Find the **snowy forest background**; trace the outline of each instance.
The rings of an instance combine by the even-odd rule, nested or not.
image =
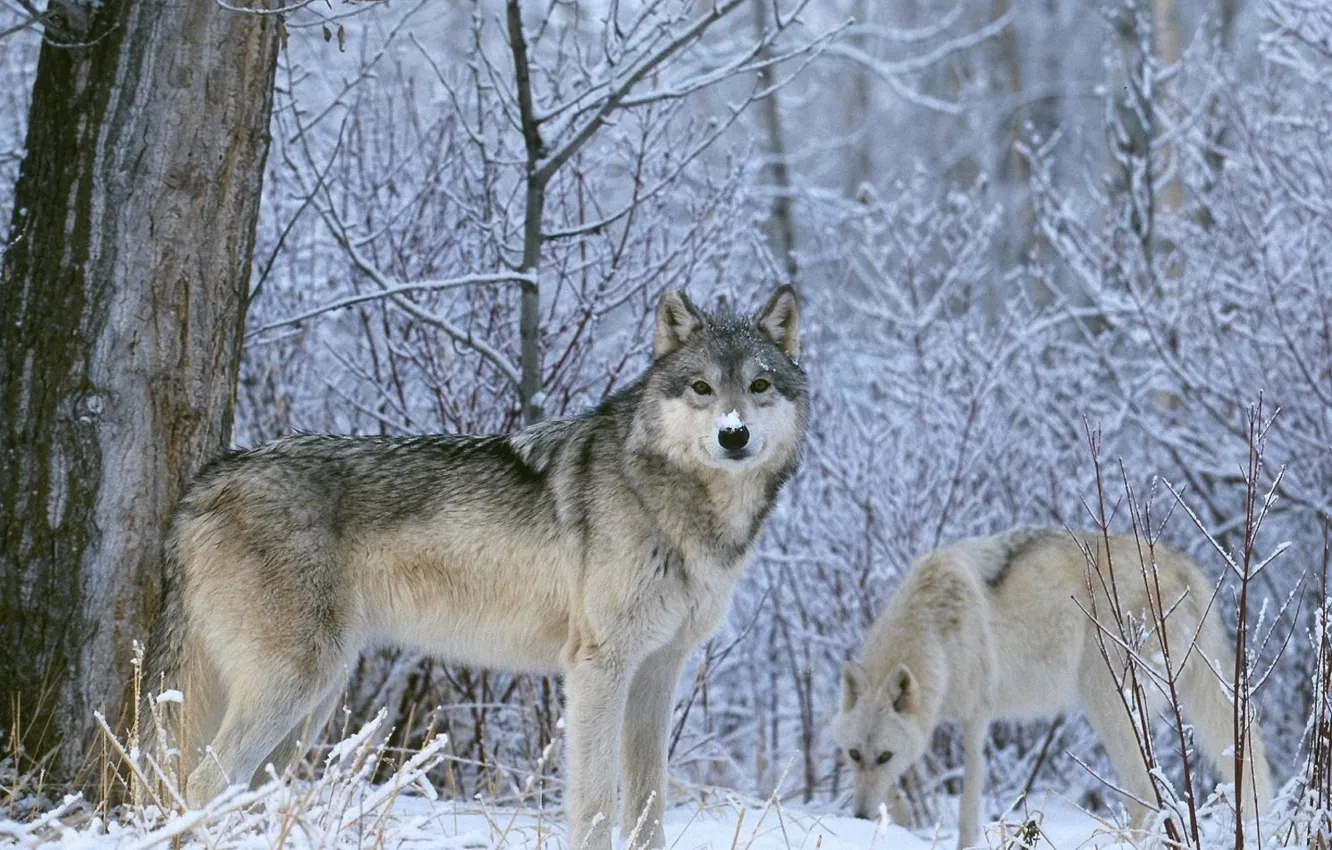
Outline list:
[[[1278,781],[1302,764],[1317,658],[1311,645],[1332,493],[1332,7],[1320,0],[976,0],[719,2],[712,26],[616,94],[621,71],[658,54],[708,7],[681,1],[527,4],[536,112],[548,115],[543,155],[568,154],[549,175],[538,239],[523,217],[531,186],[502,3],[308,4],[286,20],[252,284],[234,442],[246,446],[297,430],[364,434],[509,431],[531,418],[580,412],[646,366],[652,304],[663,288],[682,287],[700,305],[751,308],[780,279],[798,284],[814,407],[803,469],[783,495],[723,628],[686,673],[672,735],[673,779],[806,800],[837,801],[849,779],[830,738],[840,670],[913,557],[948,540],[1029,523],[1092,527],[1098,450],[1110,502],[1149,501],[1164,538],[1220,577],[1224,561],[1182,504],[1225,550],[1243,550],[1252,420],[1263,434],[1260,496],[1281,479],[1254,548],[1259,559],[1281,552],[1250,592],[1250,625],[1261,638],[1261,717]],[[458,795],[509,798],[538,764],[560,717],[557,681],[439,665],[414,654],[387,652],[362,659],[346,696],[352,727],[387,703],[398,744],[417,747],[431,727],[449,732],[448,784]],[[1100,805],[1104,787],[1066,754],[1094,752],[1092,733],[1073,717],[1063,723],[999,727],[991,741],[989,798],[1010,798],[1028,783],[1082,790],[1087,805]],[[0,39],[0,228],[9,223],[38,42],[30,29]],[[540,393],[526,393],[521,317],[531,281],[539,284]],[[932,768],[955,794],[961,751],[946,731],[937,739]],[[1127,504],[1112,526],[1131,530]]]

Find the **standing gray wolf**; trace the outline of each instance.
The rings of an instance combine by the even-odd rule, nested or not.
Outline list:
[[[1233,654],[1211,602],[1211,586],[1188,557],[1156,546],[1154,552],[1159,588],[1148,592],[1142,567],[1144,552],[1134,537],[1110,536],[1108,560],[1104,535],[1025,528],[996,536],[963,540],[930,553],[917,562],[872,628],[858,663],[848,661],[843,670],[843,703],[833,733],[853,766],[855,815],[868,818],[884,801],[892,806],[894,819],[905,824],[911,815],[898,789],[898,778],[923,754],[940,719],[957,720],[963,734],[964,772],[958,847],[974,846],[979,838],[980,794],[985,773],[983,745],[992,718],[1031,719],[1081,707],[1096,731],[1126,791],[1145,802],[1155,797],[1115,676],[1123,677],[1126,660],[1112,616],[1108,576],[1112,568],[1119,610],[1147,624],[1158,622],[1148,611],[1166,611],[1166,634],[1182,703],[1200,745],[1222,778],[1233,782],[1233,708],[1223,683],[1234,670]],[[1251,751],[1244,775],[1245,799],[1263,805],[1269,797],[1270,774],[1257,724],[1250,728]],[[1091,613],[1110,630],[1104,640],[1115,674],[1102,651]],[[1150,634],[1142,646],[1142,658],[1160,655],[1158,636]],[[1135,826],[1143,827],[1149,811],[1129,800]],[[1150,698],[1163,699],[1153,683],[1143,683]]]
[[[662,847],[667,730],[676,687],[688,654],[717,628],[777,492],[796,469],[808,408],[805,374],[798,365],[796,292],[785,285],[754,318],[702,314],[680,292],[666,292],[657,306],[653,363],[641,378],[584,416],[542,423],[510,436],[335,437],[297,436],[224,456],[205,468],[182,501],[166,541],[163,606],[147,668],[183,692],[189,802],[201,805],[231,782],[249,782],[262,764],[286,762],[307,722],[322,725],[362,648],[377,645],[410,646],[450,661],[522,671],[562,671],[568,732],[570,846],[610,850],[617,777],[623,767],[624,834],[646,813],[652,847]],[[211,742],[211,753],[198,761],[199,746]]]

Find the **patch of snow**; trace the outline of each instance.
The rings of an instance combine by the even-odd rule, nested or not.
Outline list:
[[[159,705],[170,703],[183,704],[184,700],[182,691],[174,689],[170,689],[163,692],[156,697],[156,703]]]
[[[745,427],[743,422],[737,410],[733,409],[723,416],[718,417],[717,424],[717,430],[734,430]]]

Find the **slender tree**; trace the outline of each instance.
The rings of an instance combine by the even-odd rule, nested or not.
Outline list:
[[[782,264],[786,280],[793,283],[797,282],[799,269],[796,257],[795,228],[792,210],[792,187],[786,139],[774,67],[765,64],[758,71],[764,88],[773,92],[761,101],[760,117],[766,137],[765,181],[772,192],[771,210],[765,225],[767,239],[774,255]],[[765,0],[754,0],[754,16],[758,39],[764,40],[769,26],[769,12]],[[772,50],[765,46],[760,55],[765,59],[771,58]]]
[[[0,728],[61,779],[75,780],[94,737],[94,710],[117,720],[131,670],[132,642],[144,637],[158,606],[160,540],[175,500],[201,461],[228,444],[271,107],[281,22],[273,12],[243,13],[213,2],[110,0],[97,4],[52,0],[47,11],[11,227],[0,273],[0,658]]]

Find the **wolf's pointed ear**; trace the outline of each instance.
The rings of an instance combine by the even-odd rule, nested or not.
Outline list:
[[[755,322],[758,328],[789,355],[794,360],[799,358],[798,322],[799,308],[797,295],[793,286],[787,284],[778,288],[756,317]]]
[[[867,676],[865,669],[859,664],[852,660],[846,660],[842,669],[842,712],[848,712],[852,710],[864,692]]]
[[[657,306],[654,340],[654,359],[658,359],[676,350],[694,333],[704,325],[704,318],[683,293],[677,290],[669,290],[662,295]]]
[[[887,696],[891,703],[894,711],[900,714],[909,713],[915,710],[918,702],[918,687],[915,677],[905,665],[899,665],[889,676],[885,686],[887,690]]]

